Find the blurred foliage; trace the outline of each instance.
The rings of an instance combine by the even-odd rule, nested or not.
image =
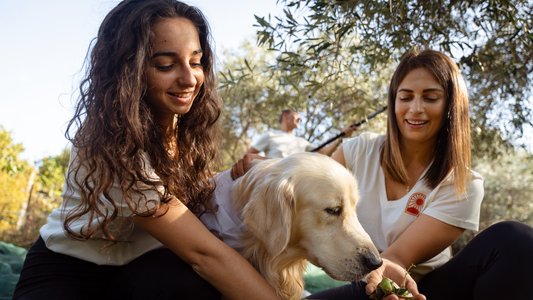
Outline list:
[[[0,135],[0,241],[9,243],[28,248],[38,237],[40,227],[46,222],[46,218],[53,209],[59,207],[61,200],[61,194],[66,171],[68,166],[70,150],[65,150],[61,155],[45,157],[38,163],[38,171],[32,182],[30,173],[35,172],[35,167],[30,166],[27,161],[21,160],[18,156],[23,150],[22,144],[12,144],[11,134],[0,128]],[[24,214],[23,206],[26,206],[26,213]]]
[[[22,144],[13,144],[13,141],[11,137],[11,132],[5,130],[3,126],[0,126],[0,171],[2,171],[12,175],[24,171],[28,166],[27,162],[20,160],[18,156],[24,149]]]
[[[318,146],[323,142],[339,133],[341,128],[359,121],[386,104],[386,97],[388,81],[392,73],[391,65],[381,65],[381,72],[356,72],[360,62],[355,58],[339,59],[348,53],[342,51],[338,51],[335,66],[322,65],[312,70],[303,68],[301,70],[272,67],[280,61],[274,53],[263,47],[255,47],[246,41],[239,50],[231,52],[227,51],[223,54],[223,61],[219,79],[221,84],[220,89],[223,101],[223,112],[221,117],[222,139],[222,169],[226,169],[242,156],[243,152],[248,148],[253,137],[268,130],[279,128],[279,117],[282,110],[287,107],[300,112],[303,122],[295,131],[296,135],[301,136]],[[383,132],[385,128],[385,112],[379,117],[374,118],[369,126],[376,132]],[[306,80],[313,80],[316,84],[309,85]]]
[[[11,136],[11,132],[5,130],[4,127],[0,127],[0,230],[4,229],[16,224],[18,216],[11,213],[18,211],[22,205],[28,198],[28,194],[27,190],[29,177],[32,171],[29,165],[26,161],[19,159],[19,155],[24,149],[22,144],[14,144]]]
[[[37,183],[38,183],[37,192],[42,194],[47,197],[53,199],[57,202],[63,189],[66,171],[67,171],[70,157],[70,149],[68,149],[63,151],[60,155],[45,157],[40,164]]]
[[[285,99],[289,99],[279,87],[279,83],[275,78],[279,78],[275,71],[269,70],[267,62],[273,60],[273,56],[262,49],[252,46],[249,42],[245,42],[239,52],[226,50],[223,55],[222,70],[219,74],[220,90],[223,103],[223,109],[220,120],[222,138],[221,153],[222,164],[220,169],[228,169],[233,163],[239,159],[250,143],[250,137],[255,132],[259,133],[263,132],[275,124],[277,111],[281,112],[285,105]]]
[[[446,0],[442,1],[370,0],[278,0],[285,5],[284,15],[265,18],[256,15],[259,45],[266,45],[277,53],[278,63],[272,67],[292,72],[310,91],[321,87],[323,82],[315,78],[326,75],[337,81],[336,75],[343,71],[342,64],[347,65],[354,74],[369,74],[389,78],[381,74],[382,67],[398,61],[405,52],[416,47],[440,50],[454,59],[461,69],[469,87],[473,125],[483,133],[483,139],[490,144],[494,140],[504,139],[511,142],[522,135],[524,126],[532,125],[531,107],[528,102],[532,94],[533,64],[533,2],[529,0],[474,0],[468,1]],[[317,72],[316,76],[299,76],[313,72]],[[324,75],[319,70],[328,70]],[[380,94],[370,94],[377,98]]]
[[[0,231],[16,225],[18,217],[18,212],[21,208],[23,203],[28,199],[27,187],[31,172],[19,172],[12,174],[2,170],[0,173]]]
[[[484,187],[485,193],[481,208],[480,223],[480,231],[498,222],[509,220],[519,221],[533,227],[533,155],[527,152],[523,149],[508,149],[501,152],[499,159],[492,159],[486,156],[478,156],[474,155],[473,169],[482,175],[484,179]],[[455,253],[467,244],[478,232],[467,230],[452,247]]]

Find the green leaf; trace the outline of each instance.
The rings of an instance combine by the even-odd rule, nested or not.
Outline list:
[[[403,296],[407,296],[409,293],[407,288],[401,288],[395,293],[398,295]]]
[[[274,29],[273,28],[263,17],[259,17],[256,15],[254,15],[254,16],[256,20],[262,27],[270,28]]]
[[[253,70],[250,65],[247,59],[244,59],[245,64],[250,71],[253,72]]]

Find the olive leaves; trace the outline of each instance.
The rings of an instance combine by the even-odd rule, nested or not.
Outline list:
[[[412,264],[405,273],[401,286],[399,286],[392,280],[384,276],[382,280],[378,285],[375,291],[370,295],[370,299],[380,300],[388,296],[393,294],[397,295],[401,299],[414,299],[405,286],[406,277],[409,273],[410,269],[417,266]]]

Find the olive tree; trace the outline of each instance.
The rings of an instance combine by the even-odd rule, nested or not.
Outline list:
[[[330,53],[334,67],[324,64],[312,69],[284,66],[283,57],[263,47],[257,47],[246,41],[239,51],[225,52],[219,78],[223,105],[223,112],[221,117],[222,137],[222,164],[225,169],[236,161],[249,146],[253,137],[268,130],[279,127],[279,116],[282,110],[287,107],[299,112],[304,120],[295,133],[318,145],[337,134],[342,127],[363,119],[375,110],[386,105],[386,92],[391,72],[390,64],[382,65],[381,72],[359,72],[353,71],[361,66],[359,60],[353,56],[348,61],[339,57],[349,57],[348,52],[344,51]],[[374,119],[370,126],[374,131],[383,132],[385,125],[385,117]],[[334,75],[330,74],[333,67],[338,71]]]
[[[278,54],[278,63],[274,67],[293,72],[306,72],[321,69],[327,72],[323,75],[337,81],[336,74],[342,73],[343,63],[357,60],[358,64],[352,71],[359,74],[379,74],[384,66],[397,63],[405,52],[416,47],[439,50],[452,57],[461,69],[470,91],[473,132],[485,140],[502,139],[509,141],[522,136],[524,127],[532,125],[531,87],[533,66],[533,2],[529,0],[472,0],[468,1],[446,0],[442,1],[376,0],[279,0],[285,7],[283,15],[273,17],[257,16],[259,45],[266,45]],[[300,77],[304,86],[320,86],[321,82],[312,77]],[[484,149],[490,153],[491,147]]]

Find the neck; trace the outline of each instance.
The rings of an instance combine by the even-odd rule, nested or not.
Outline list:
[[[282,123],[281,126],[281,130],[287,133],[292,134],[294,128],[291,127],[284,123]]]
[[[402,158],[406,167],[414,163],[420,165],[427,166],[431,162],[434,157],[434,153],[436,145],[436,140],[419,143],[408,142],[401,139],[400,142],[400,147],[402,155]]]

